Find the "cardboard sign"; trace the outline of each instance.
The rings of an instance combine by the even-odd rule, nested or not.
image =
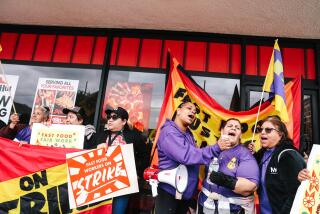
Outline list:
[[[13,100],[17,86],[18,80],[19,80],[19,76],[13,75],[5,75],[5,79],[3,75],[0,75],[0,118],[3,122],[8,123],[9,118],[11,109],[13,104]]]
[[[110,146],[107,150],[103,149],[98,149],[67,154],[68,176],[68,189],[70,208],[73,208],[97,202],[117,196],[138,192],[138,185],[132,144],[126,144],[128,145],[114,146]]]
[[[39,78],[36,92],[34,100],[33,111],[36,106],[42,106],[40,105],[49,106],[51,115],[50,118],[51,123],[56,124],[63,124],[65,120],[66,115],[62,113],[63,108],[70,108],[74,106],[76,99],[77,92],[79,80],[57,79]]]
[[[84,142],[85,126],[81,125],[62,125],[54,124],[50,126],[46,126],[39,123],[34,123],[32,129],[32,133],[31,135],[30,144],[35,145],[68,148],[74,148],[83,149]]]
[[[320,207],[319,187],[320,171],[320,145],[316,145],[314,144],[311,151],[307,164],[307,168],[311,174],[311,180],[307,180],[302,182],[297,191],[292,208],[290,213],[293,214],[297,213],[310,214],[314,214],[319,213]]]

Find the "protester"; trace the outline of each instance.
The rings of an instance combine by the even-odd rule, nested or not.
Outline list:
[[[262,123],[261,127],[257,129],[260,133],[260,141],[262,148],[257,152],[256,157],[260,167],[261,172],[259,193],[260,205],[260,210],[262,214],[269,213],[289,213],[294,200],[295,195],[300,183],[297,178],[298,174],[306,166],[304,159],[294,147],[292,141],[288,136],[288,132],[285,125],[278,116],[268,116]]]
[[[31,116],[30,123],[29,125],[23,124],[19,124],[20,119],[18,114],[12,114],[10,117],[11,122],[6,126],[0,129],[0,136],[15,140],[16,141],[20,142],[20,145],[25,144],[30,142],[32,127],[34,123],[43,123],[48,121],[50,115],[50,111],[49,107],[45,106],[36,106]]]
[[[129,128],[128,121],[129,116],[127,111],[120,107],[113,109],[107,109],[105,112],[107,116],[107,123],[106,125],[107,129],[105,129],[103,133],[99,134],[98,142],[102,142],[96,147],[101,148],[106,148],[109,146],[114,146],[128,144],[133,143],[134,152],[136,167],[138,178],[142,178],[143,171],[147,167],[148,163],[148,157],[146,145],[141,136],[141,133],[136,130]],[[129,195],[125,195],[113,198],[112,209],[112,214],[120,214],[125,213],[128,203]]]
[[[84,145],[83,149],[92,149],[96,147],[96,131],[94,126],[90,124],[86,124],[85,121],[87,117],[87,116],[84,109],[80,107],[76,106],[72,108],[65,108],[63,109],[63,113],[67,115],[66,118],[66,124],[73,125],[83,125],[85,126]]]
[[[158,195],[155,201],[155,214],[178,213],[186,213],[188,209],[190,201],[196,189],[198,183],[199,167],[200,164],[208,164],[213,157],[216,157],[220,154],[221,150],[229,148],[229,143],[227,142],[221,141],[214,145],[206,147],[201,149],[196,146],[195,141],[190,130],[189,130],[188,126],[192,124],[196,115],[196,106],[191,102],[186,101],[180,104],[174,114],[172,120],[166,120],[164,124],[161,128],[159,138],[157,142],[158,151],[159,167],[160,170],[170,170],[175,168],[182,164],[187,167],[188,175],[188,182],[186,190],[182,195],[181,201],[174,196],[179,196],[179,194],[174,187],[161,181],[158,187]]]
[[[202,190],[199,195],[198,204],[198,214],[207,213],[243,213],[244,209],[248,213],[254,213],[254,203],[253,192],[256,190],[259,183],[259,168],[255,159],[248,149],[241,144],[241,134],[242,132],[240,120],[233,118],[231,118],[221,124],[221,136],[219,141],[224,140],[230,142],[232,148],[222,151],[218,157],[217,161],[218,166],[214,170],[214,165],[206,165],[206,171],[209,176],[211,181],[208,181],[207,178],[203,180]]]

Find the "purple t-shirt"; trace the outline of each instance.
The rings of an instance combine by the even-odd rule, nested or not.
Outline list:
[[[235,177],[240,177],[245,178],[259,185],[259,168],[257,163],[255,159],[248,149],[243,146],[239,144],[235,147],[231,149],[227,150],[221,152],[218,158],[219,160],[219,171],[225,173],[223,174],[229,175]],[[207,179],[204,179],[203,183],[203,187],[211,192],[215,192],[220,194],[226,197],[242,197],[242,195],[238,194],[227,188],[213,184],[212,185],[208,184]],[[199,196],[199,204],[203,205],[207,198],[207,197],[202,191]],[[208,166],[206,166],[206,170],[208,170]]]
[[[265,178],[266,170],[271,158],[272,154],[275,149],[276,148],[271,148],[273,149],[269,149],[264,152],[261,162],[261,181],[259,194],[260,206],[260,210],[261,214],[272,214],[272,210],[267,194],[265,183]]]
[[[213,157],[217,157],[221,151],[218,145],[208,146],[204,148],[197,148],[193,136],[188,128],[186,132],[182,132],[178,127],[173,121],[167,120],[161,128],[159,138],[157,142],[158,149],[159,169],[162,170],[169,170],[175,168],[181,164],[185,165],[187,167],[188,175],[188,183],[187,188],[183,194],[182,199],[190,199],[193,195],[196,189],[198,183],[199,167],[200,164],[208,164]],[[176,191],[176,189],[170,185],[162,182],[160,182],[159,187],[174,196]]]

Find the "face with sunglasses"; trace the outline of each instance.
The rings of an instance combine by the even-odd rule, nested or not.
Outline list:
[[[265,121],[261,126],[261,127],[256,130],[259,132],[260,132],[260,142],[262,147],[265,148],[272,148],[276,146],[280,141],[282,137],[282,133],[279,130],[274,124],[269,121]]]
[[[110,113],[112,114],[108,114],[106,118],[107,120],[107,124],[108,130],[113,131],[111,132],[121,131],[124,127],[127,121],[126,119],[123,119],[116,114],[114,113]]]

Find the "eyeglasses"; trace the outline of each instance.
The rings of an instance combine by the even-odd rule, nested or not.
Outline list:
[[[274,128],[267,128],[269,127],[265,128],[258,127],[257,129],[256,129],[258,133],[262,133],[263,130],[265,130],[265,133],[269,134],[270,133],[274,130],[278,132],[280,132],[280,131]]]
[[[108,120],[113,119],[111,120],[116,120],[121,117],[118,117],[120,116],[113,114],[115,115],[107,115],[106,119]]]

